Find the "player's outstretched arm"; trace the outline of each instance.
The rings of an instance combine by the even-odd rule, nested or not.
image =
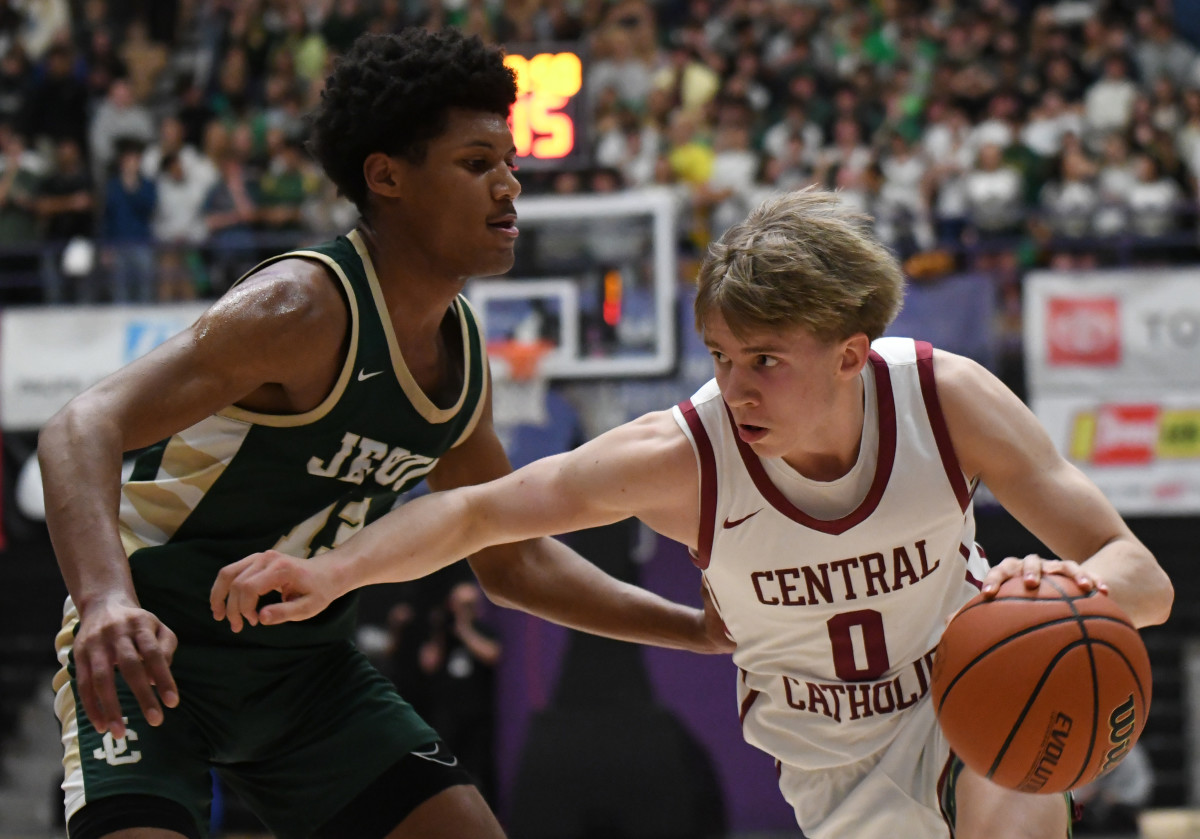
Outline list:
[[[1138,627],[1166,621],[1173,601],[1173,587],[1151,552],[1140,542],[1094,483],[1060,455],[1050,438],[1031,411],[998,379],[974,361],[948,353],[936,352],[935,364],[938,392],[956,454],[966,476],[981,478],[1004,508],[1055,554],[1057,560],[1038,556],[1008,557],[991,569],[984,582],[984,593],[994,593],[1004,579],[1021,576],[1035,589],[1042,573],[1064,573],[1074,577],[1085,591],[1097,586],[1114,598]]]
[[[521,530],[536,523],[532,516],[504,517],[506,495],[515,492],[519,485],[504,481],[418,497],[377,520],[337,548],[310,559],[299,559],[273,550],[257,553],[225,566],[218,574],[209,598],[215,620],[228,619],[234,632],[240,631],[244,623],[269,625],[307,619],[321,613],[333,600],[353,590],[374,583],[406,581],[426,576],[489,544],[523,538]],[[535,480],[554,468],[553,462],[541,461],[527,468]],[[259,597],[275,590],[281,594],[282,602],[258,608]]]
[[[540,538],[483,549],[470,557],[471,566],[491,600],[579,630],[622,640],[704,652],[727,652],[733,649],[719,618],[673,602],[637,586],[616,580],[556,539]],[[530,513],[541,520],[539,509],[593,507],[596,521],[565,527],[561,521],[552,529],[541,523],[537,533],[558,533],[635,516],[657,532],[694,549],[699,531],[699,478],[693,449],[669,412],[656,412],[624,425],[562,457],[555,479],[543,486]],[[437,486],[459,485],[506,472],[510,465],[488,422],[474,434],[459,458],[439,465]]]
[[[312,617],[344,593],[367,584],[416,579],[469,555],[481,583],[491,599],[575,628],[626,640],[709,651],[727,646],[708,637],[703,613],[665,600],[643,589],[617,581],[555,540],[538,537],[604,525],[636,515],[665,534],[693,542],[698,526],[698,480],[691,448],[668,413],[650,415],[607,433],[571,452],[543,459],[513,473],[489,423],[482,423],[467,442],[443,458],[429,483],[439,491],[412,501],[364,529],[339,548],[310,560],[298,560],[273,552],[253,555],[222,570],[211,593],[214,617],[229,620],[236,631],[243,621],[269,624]],[[257,608],[258,597],[279,590],[284,602]]]
[[[39,436],[38,455],[44,481],[47,522],[60,569],[80,619],[72,645],[80,703],[97,730],[122,737],[125,732],[113,674],[119,668],[152,726],[163,720],[161,703],[173,708],[181,700],[169,667],[177,644],[174,633],[138,603],[116,517],[120,504],[120,475],[123,452],[148,446],[245,397],[263,385],[284,389],[293,385],[282,370],[317,370],[325,360],[309,353],[324,353],[335,366],[347,318],[338,292],[320,267],[297,266],[318,272],[309,277],[283,276],[289,266],[281,262],[276,277],[252,280],[217,303],[192,327],[75,398],[48,422]]]

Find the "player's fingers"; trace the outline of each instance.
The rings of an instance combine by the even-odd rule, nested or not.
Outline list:
[[[176,634],[164,624],[159,623],[156,629],[156,633],[159,645],[166,659],[168,666],[173,660],[173,656],[178,646],[178,640]]]
[[[272,562],[259,564],[243,572],[233,584],[231,588],[231,594],[236,593],[238,606],[241,615],[252,625],[256,625],[263,619],[258,604],[260,597],[273,591],[284,591],[290,582],[292,575],[283,563]]]
[[[1007,580],[1021,575],[1022,561],[1010,556],[988,570],[980,590],[983,595],[990,598],[998,592],[1000,586]]]
[[[227,614],[227,600],[232,586],[234,582],[244,570],[252,566],[263,554],[255,554],[223,567],[219,572],[210,591],[210,605],[214,618],[219,621],[225,618]]]
[[[271,566],[265,554],[259,554],[240,562],[241,570],[235,577],[228,581],[225,608],[226,616],[235,632],[240,632],[244,624],[255,625],[259,622],[258,611],[259,594],[272,590],[264,581],[263,570]]]
[[[148,676],[163,704],[169,707],[178,706],[178,691],[170,670],[169,664],[173,646],[169,650],[164,646],[164,632],[155,633],[150,627],[146,627],[137,635],[138,650],[143,662]],[[172,641],[175,635],[166,629],[165,633]]]
[[[241,604],[241,592],[232,580],[225,592],[223,606],[224,618],[228,621],[233,632],[237,633],[241,631],[245,623],[242,615]]]
[[[224,611],[225,617],[228,621],[233,632],[238,633],[243,629],[244,622],[241,605],[241,591],[235,586],[230,588],[226,594]]]
[[[258,615],[263,625],[273,625],[291,621],[298,621],[310,618],[318,614],[322,607],[314,596],[308,594],[304,594],[283,602],[271,604],[260,609]]]
[[[96,694],[89,656],[77,652],[75,660],[76,689],[86,715],[96,730],[100,733],[104,733],[107,729],[107,720],[103,714],[100,702]]]
[[[1021,562],[1021,575],[1027,589],[1035,589],[1039,586],[1043,570],[1043,558],[1035,554],[1030,554],[1025,556]]]
[[[134,695],[147,721],[154,727],[162,723],[163,713],[146,667],[133,639],[125,636],[116,642],[116,651],[117,665],[125,681]]]
[[[1097,579],[1080,563],[1070,560],[1062,560],[1060,572],[1072,578],[1082,591],[1089,591],[1096,590],[1107,593],[1107,586],[1102,581]]]
[[[89,663],[90,677],[89,681],[90,691],[94,699],[94,713],[89,711],[89,717],[97,731],[108,731],[118,739],[124,737],[125,732],[119,700],[116,693],[114,664],[104,653],[91,653]]]

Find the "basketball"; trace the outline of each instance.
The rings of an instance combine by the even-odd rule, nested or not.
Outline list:
[[[1151,698],[1151,671],[1147,652],[1139,634],[1122,610],[1105,593],[1081,591],[1070,577],[1045,574],[1037,590],[1027,590],[1021,578],[1007,579],[991,601],[979,595],[967,603],[947,626],[936,652],[931,687],[935,710],[949,745],[968,767],[1003,787],[1030,793],[1058,793],[1084,785],[1113,768],[1127,754],[1144,729]]]

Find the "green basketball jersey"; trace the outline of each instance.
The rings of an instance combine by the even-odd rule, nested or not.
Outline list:
[[[333,548],[391,508],[397,495],[412,487],[434,468],[440,456],[470,435],[482,411],[486,394],[485,350],[472,310],[460,295],[446,317],[455,318],[462,343],[463,384],[455,405],[440,409],[417,386],[399,350],[375,271],[358,232],[331,242],[267,260],[301,257],[322,261],[341,282],[349,303],[350,327],[347,358],[331,394],[316,408],[298,415],[271,415],[230,407],[151,447],[137,459],[132,475],[123,487],[120,526],[141,605],[156,614],[183,639],[294,646],[350,637],[354,627],[354,595],[347,595],[312,620],[273,627],[249,627],[237,636],[211,616],[208,595],[219,568],[249,554],[272,548],[297,557],[311,557]]]

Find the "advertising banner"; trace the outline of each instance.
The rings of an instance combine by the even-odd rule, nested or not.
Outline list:
[[[1138,515],[1192,514],[1200,510],[1200,270],[1125,270],[1066,273],[1037,272],[1026,277],[1024,335],[1030,405],[1051,435],[1059,450],[1093,479],[1122,513]]]
[[[5,430],[37,430],[73,396],[155,347],[196,320],[207,307],[207,302],[135,306],[75,306],[16,308],[0,311],[0,426]]]

